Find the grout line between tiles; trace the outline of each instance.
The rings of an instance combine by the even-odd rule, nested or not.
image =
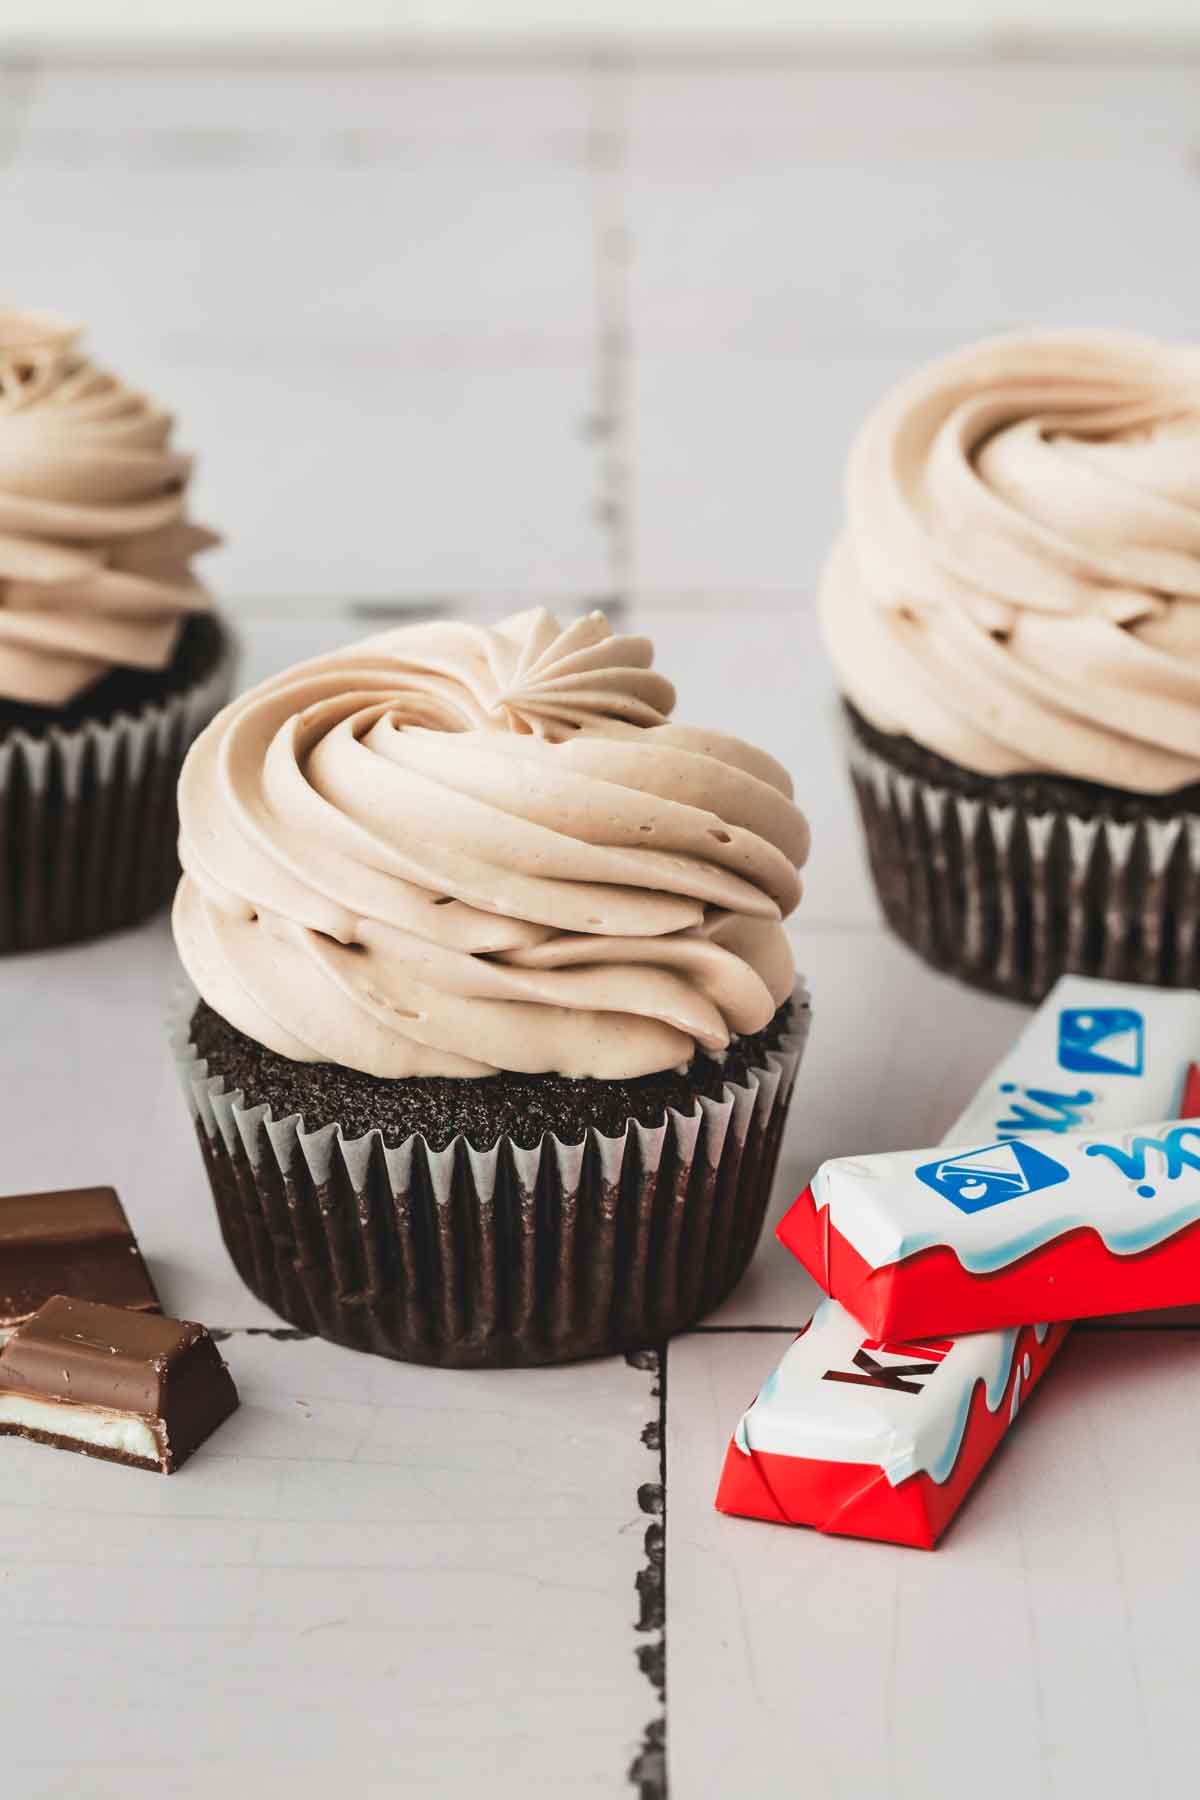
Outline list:
[[[646,1724],[638,1750],[627,1772],[640,1800],[668,1800],[666,1658],[667,1384],[668,1345],[664,1342],[658,1349],[629,1353],[625,1359],[630,1366],[653,1374],[651,1397],[658,1401],[656,1413],[642,1429],[642,1441],[648,1449],[657,1452],[658,1481],[641,1485],[637,1494],[639,1509],[650,1517],[644,1536],[645,1562],[636,1579],[639,1608],[635,1631],[648,1634],[649,1641],[638,1646],[635,1653],[639,1668],[656,1692],[660,1707]]]
[[[223,1342],[235,1337],[265,1337],[278,1342],[312,1342],[314,1334],[290,1327],[234,1327],[208,1327],[210,1337],[216,1342]]]
[[[31,104],[40,79],[39,70],[33,62],[6,61],[0,65],[0,169],[10,163],[20,149]]]
[[[624,612],[633,580],[633,516],[629,449],[631,345],[625,181],[628,70],[622,59],[598,61],[591,74],[592,129],[590,157],[596,287],[595,401],[589,428],[598,450],[599,474],[598,520],[605,540],[610,612]],[[638,1506],[649,1519],[644,1535],[645,1561],[637,1576],[638,1613],[635,1630],[648,1638],[635,1649],[637,1665],[655,1692],[658,1704],[626,1773],[640,1800],[667,1800],[666,1577],[667,1474],[666,1469],[667,1347],[665,1341],[659,1349],[630,1354],[626,1361],[655,1375],[650,1395],[658,1400],[656,1415],[643,1427],[642,1442],[658,1454],[658,1481],[639,1486]]]
[[[592,114],[589,161],[591,183],[595,273],[595,392],[588,430],[598,448],[599,484],[596,515],[604,537],[609,586],[618,603],[626,601],[632,585],[632,497],[628,448],[631,339],[628,288],[628,231],[625,200],[625,171],[627,148],[627,80],[624,68],[605,65],[594,68],[590,86]]]

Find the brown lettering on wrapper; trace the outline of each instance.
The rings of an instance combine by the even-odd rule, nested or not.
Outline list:
[[[916,1394],[923,1392],[923,1380],[933,1373],[939,1365],[937,1360],[888,1365],[879,1363],[864,1346],[853,1357],[856,1372],[850,1371],[829,1370],[824,1373],[823,1380],[870,1387],[899,1393]]]

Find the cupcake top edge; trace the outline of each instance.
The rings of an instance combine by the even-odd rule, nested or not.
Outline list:
[[[871,412],[851,448],[846,485],[847,523],[826,564],[819,593],[824,635],[845,692],[872,726],[903,736],[980,775],[1051,773],[1136,792],[1168,793],[1200,780],[1200,348],[1103,331],[1051,331],[993,339],[952,353],[903,380]]]
[[[153,672],[169,665],[187,615],[207,609],[210,599],[191,571],[191,557],[218,540],[186,515],[192,458],[172,447],[172,415],[98,364],[79,347],[80,328],[53,315],[0,306],[0,700],[50,709],[65,707],[114,668]]]
[[[191,747],[180,783],[182,877],[173,914],[176,942],[189,975],[208,1005],[248,1037],[294,1061],[335,1063],[383,1078],[488,1076],[502,1070],[626,1080],[687,1064],[699,1049],[719,1058],[734,1037],[762,1031],[791,992],[796,971],[782,922],[798,902],[809,831],[781,765],[739,739],[674,723],[675,689],[654,667],[648,639],[616,634],[599,611],[566,625],[540,607],[491,627],[444,621],[398,628],[285,671],[232,702]]]

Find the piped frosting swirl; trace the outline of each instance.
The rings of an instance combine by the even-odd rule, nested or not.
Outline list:
[[[846,694],[869,720],[983,774],[1050,772],[1145,793],[1166,793],[1200,779],[1200,351],[1104,332],[1054,332],[989,341],[949,356],[900,384],[869,417],[852,450],[847,481],[848,527],[827,565],[822,588],[823,627]]]
[[[192,746],[180,783],[182,878],[174,912],[175,939],[192,980],[214,1010],[264,1046],[298,1061],[331,1061],[381,1077],[489,1075],[503,1069],[624,1080],[686,1063],[698,1047],[718,1055],[735,1035],[760,1030],[791,991],[795,968],[781,921],[797,904],[809,833],[782,767],[740,740],[669,723],[675,696],[644,638],[614,635],[599,612],[563,628],[540,609],[491,629],[459,623],[425,623],[391,631],[268,680],[227,707]]]
[[[76,327],[45,316],[0,308],[0,698],[50,707],[63,706],[115,666],[154,671],[169,664],[186,614],[208,607],[208,595],[189,572],[190,557],[218,540],[187,520],[185,492],[192,462],[170,447],[173,418],[78,351]]]

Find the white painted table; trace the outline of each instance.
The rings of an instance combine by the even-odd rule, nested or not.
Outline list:
[[[1021,1011],[937,979],[883,934],[864,873],[808,596],[837,514],[841,463],[855,421],[883,383],[945,342],[1029,322],[1109,322],[1184,336],[1200,315],[1200,70],[1193,64],[808,64],[767,67],[402,66],[288,74],[205,68],[14,70],[0,76],[0,186],[9,295],[86,317],[95,348],[175,405],[202,459],[197,510],[229,534],[209,573],[243,628],[248,678],[426,605],[464,605],[484,617],[542,598],[566,611],[614,599],[629,625],[652,632],[687,717],[745,733],[791,765],[817,844],[795,937],[817,1011],[776,1191],[777,1214],[825,1154],[933,1141],[1016,1031]],[[227,1265],[161,1036],[170,941],[161,921],[105,944],[0,964],[0,1190],[111,1180],[122,1192],[168,1306],[225,1329],[244,1409],[180,1478],[165,1482],[19,1444],[0,1445],[0,1703],[6,1781],[28,1800],[197,1800],[208,1795],[666,1795],[773,1800],[1138,1797],[1187,1791],[1199,1757],[1197,1337],[1190,1328],[1080,1332],[936,1556],[718,1518],[711,1500],[730,1427],[813,1304],[812,1286],[768,1236],[748,1280],[719,1314],[664,1355],[528,1374],[444,1374],[382,1363],[278,1332]]]

